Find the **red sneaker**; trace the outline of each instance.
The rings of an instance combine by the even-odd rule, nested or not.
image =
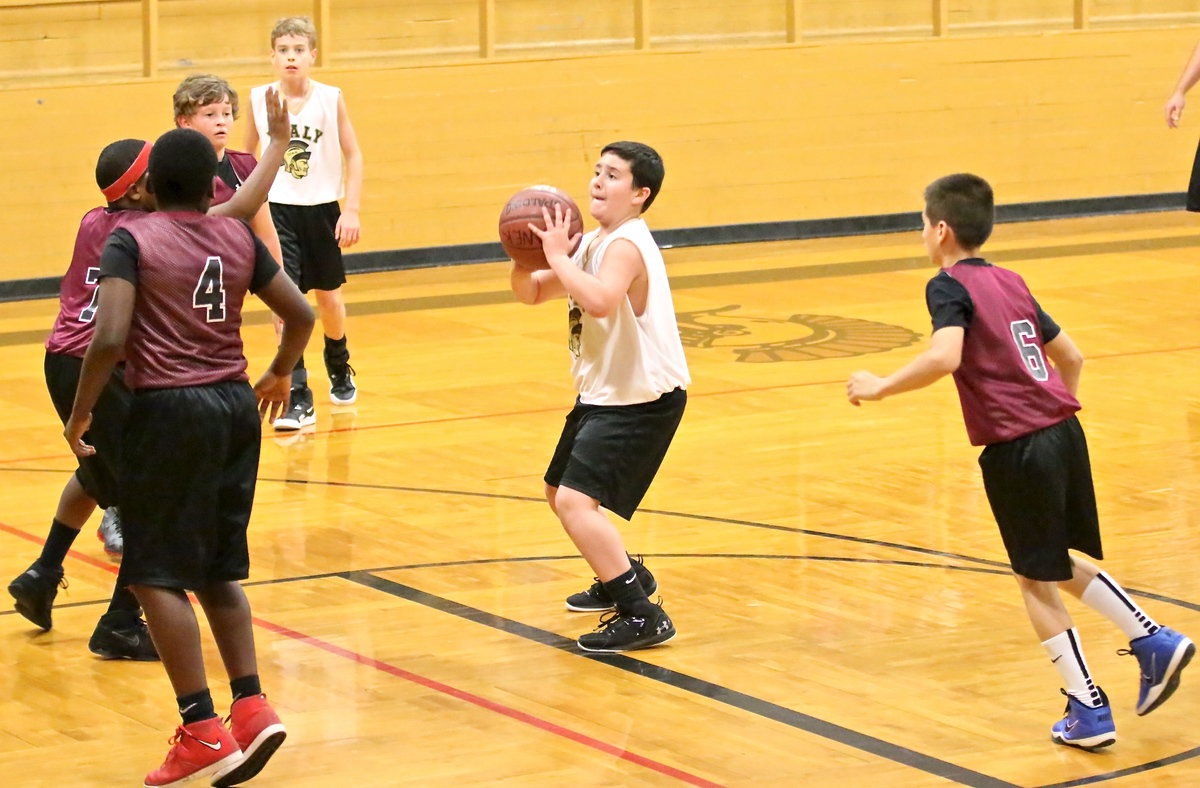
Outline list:
[[[163,764],[145,777],[144,788],[171,788],[182,785],[194,778],[211,774],[235,765],[241,760],[241,752],[234,737],[221,723],[220,718],[215,717],[178,728],[169,741],[172,745]]]
[[[259,773],[286,737],[286,729],[263,694],[238,699],[232,704],[230,716],[232,735],[242,752],[240,760],[217,774],[211,785],[217,788],[227,788],[248,781]]]

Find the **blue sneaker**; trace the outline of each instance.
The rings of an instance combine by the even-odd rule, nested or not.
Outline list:
[[[1102,702],[1101,707],[1091,708],[1068,694],[1064,689],[1060,691],[1069,698],[1064,717],[1052,726],[1051,735],[1054,742],[1090,751],[1094,751],[1113,744],[1116,740],[1115,727],[1112,716],[1110,703],[1103,691],[1098,689]]]
[[[1140,715],[1148,714],[1167,700],[1178,687],[1182,670],[1191,660],[1195,652],[1195,646],[1189,638],[1167,627],[1161,627],[1155,634],[1138,638],[1130,642],[1130,650],[1120,649],[1117,654],[1136,656],[1140,667],[1140,685],[1136,713]]]

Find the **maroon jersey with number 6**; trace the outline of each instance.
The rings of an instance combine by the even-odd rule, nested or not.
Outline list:
[[[965,333],[961,363],[954,375],[970,442],[976,446],[1009,441],[1064,421],[1080,409],[1080,403],[1067,390],[1056,370],[1047,363],[1039,327],[1039,310],[1023,279],[1012,271],[992,265],[973,265],[959,262],[945,272],[965,287],[974,305],[973,315]]]
[[[71,262],[60,283],[60,310],[45,345],[47,352],[82,358],[93,336],[101,252],[109,236],[115,229],[147,215],[143,212],[134,210],[113,210],[97,206],[82,217],[77,234]]]
[[[245,223],[227,217],[212,217],[193,212],[159,212],[125,228],[136,244],[136,272],[118,267],[111,251],[122,233],[116,233],[104,253],[101,276],[115,275],[134,281],[137,289],[133,317],[126,343],[126,384],[132,389],[185,387],[248,379],[240,334],[242,304],[247,292],[264,284],[271,271],[265,267],[253,234]],[[279,270],[267,253],[264,263]]]

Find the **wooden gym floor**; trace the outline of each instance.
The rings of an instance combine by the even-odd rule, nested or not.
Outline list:
[[[1200,672],[1186,676],[1176,698],[1147,718],[1134,715],[1138,670],[1118,630],[1073,604],[1092,671],[1115,703],[1119,740],[1107,753],[1091,754],[1052,745],[1047,732],[1064,708],[1057,677],[1028,625],[987,506],[950,381],[894,400],[853,408],[844,399],[844,379],[856,368],[889,373],[914,355],[930,333],[922,289],[931,273],[915,233],[898,235],[671,250],[668,260],[694,380],[685,421],[643,509],[623,530],[631,552],[645,554],[681,634],[665,647],[616,656],[583,655],[572,644],[598,617],[566,612],[561,600],[591,579],[541,497],[541,477],[571,398],[562,303],[530,308],[512,302],[499,264],[357,276],[349,284],[351,346],[361,392],[357,407],[334,409],[319,388],[317,429],[295,436],[264,435],[247,592],[255,609],[263,684],[290,728],[289,740],[255,784],[270,786],[814,786],[1195,785],[1200,783]],[[991,258],[1015,267],[1088,356],[1081,390],[1111,571],[1161,622],[1200,637],[1197,494],[1200,477],[1200,272],[1197,218],[1179,212],[998,226]],[[161,760],[177,717],[161,666],[95,660],[85,644],[108,596],[114,572],[95,539],[92,521],[70,555],[52,631],[41,635],[11,610],[0,614],[0,785],[133,786]],[[5,304],[1,317],[0,574],[6,582],[35,558],[72,463],[43,387],[40,346],[57,304],[41,301]],[[246,328],[252,373],[263,368],[273,340],[257,301]],[[218,708],[228,704],[228,688],[210,642],[207,656]]]

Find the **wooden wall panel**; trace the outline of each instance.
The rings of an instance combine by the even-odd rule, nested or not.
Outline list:
[[[555,183],[583,201],[592,164],[601,144],[619,138],[643,139],[661,149],[668,167],[664,192],[649,217],[653,226],[667,228],[887,213],[917,209],[922,186],[945,172],[972,169],[993,180],[1002,203],[1184,190],[1200,120],[1200,109],[1190,108],[1181,131],[1166,130],[1160,108],[1197,38],[1197,28],[806,45],[777,45],[691,52],[657,51],[415,67],[328,69],[319,76],[343,88],[365,152],[367,177],[363,210],[363,251],[491,241],[500,204],[513,190],[532,183]],[[91,175],[99,148],[120,136],[155,136],[167,128],[175,76],[100,86],[36,88],[0,91],[0,170],[24,187],[0,191],[0,226],[6,238],[20,238],[20,254],[0,257],[0,279],[55,275],[66,263],[77,218],[99,200]],[[271,77],[265,70],[232,77],[242,91]]]

